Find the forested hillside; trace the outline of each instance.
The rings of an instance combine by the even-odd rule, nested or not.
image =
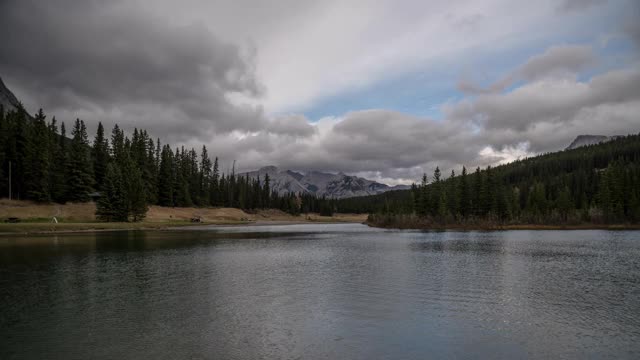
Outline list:
[[[392,226],[404,222],[410,227],[412,223],[427,227],[431,224],[566,224],[589,223],[637,223],[640,219],[640,135],[630,135],[605,143],[552,153],[513,162],[505,165],[469,172],[464,167],[457,176],[453,171],[446,179],[437,168],[432,176],[424,175],[420,185],[414,185],[410,191],[392,192],[375,196],[342,200],[337,203],[338,209],[361,210],[377,214],[370,218],[375,223]]]
[[[73,123],[69,139],[64,122],[59,124],[54,117],[49,122],[41,109],[32,119],[21,106],[15,111],[5,112],[0,104],[0,196],[29,200],[47,203],[86,202],[97,198],[98,217],[110,221],[141,220],[149,204],[168,206],[214,206],[235,207],[247,210],[262,208],[275,208],[296,214],[302,209],[312,212],[320,212],[320,200],[307,196],[301,197],[294,194],[279,194],[271,190],[269,178],[255,179],[220,172],[217,158],[210,157],[204,145],[199,153],[194,149],[175,148],[152,139],[146,130],[135,130],[130,138],[116,125],[108,136],[100,123],[93,141],[90,145],[84,121],[78,119]]]
[[[624,136],[608,142],[539,156],[484,170],[478,168],[471,172],[463,167],[458,175],[452,171],[446,178],[438,169],[409,190],[392,191],[377,195],[336,200],[320,198],[307,194],[279,194],[271,188],[268,174],[261,178],[220,173],[217,158],[211,158],[204,145],[199,153],[195,149],[175,148],[152,139],[146,130],[134,130],[130,138],[116,125],[108,136],[100,123],[92,143],[88,139],[85,123],[79,119],[74,122],[68,138],[65,123],[58,124],[55,118],[48,121],[42,110],[32,119],[20,106],[17,111],[4,112],[0,106],[0,196],[37,201],[59,203],[97,200],[99,218],[110,221],[141,220],[150,204],[173,207],[194,206],[224,206],[244,209],[275,208],[294,214],[314,212],[330,215],[334,212],[351,213],[371,213],[371,223],[392,226],[402,223],[406,226],[427,227],[434,224],[535,224],[616,223],[637,223],[640,219],[640,135]]]

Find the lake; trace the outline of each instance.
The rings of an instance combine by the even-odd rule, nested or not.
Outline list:
[[[430,232],[383,230],[356,224],[312,224],[271,226],[205,227],[167,231],[134,231],[0,237],[0,359],[411,359],[442,358],[497,359],[536,358],[541,359],[640,358],[640,231],[552,231]]]

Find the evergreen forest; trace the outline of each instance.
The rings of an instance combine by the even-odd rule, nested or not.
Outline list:
[[[321,208],[323,201],[312,196],[292,194],[281,195],[271,189],[268,174],[263,180],[236,175],[233,170],[227,174],[220,172],[218,159],[210,156],[204,145],[198,153],[195,149],[174,148],[150,137],[146,130],[135,129],[129,138],[117,124],[108,135],[100,122],[93,140],[89,141],[86,126],[83,120],[77,119],[68,131],[64,122],[58,123],[54,117],[49,122],[42,109],[32,118],[23,108],[7,112],[0,108],[0,194],[14,199],[31,200],[40,203],[59,203],[96,201],[98,218],[105,221],[138,221],[144,218],[150,204],[171,207],[234,207],[249,211],[257,209],[275,208],[297,215],[302,210],[308,212],[328,212]]]
[[[537,224],[588,224],[637,223],[640,219],[640,135],[629,135],[609,142],[522,159],[508,164],[469,171],[464,166],[457,174],[453,171],[445,176],[438,167],[431,175],[424,174],[420,182],[407,191],[394,191],[372,196],[339,200],[336,205],[341,211],[371,213],[370,222],[383,226],[420,227],[440,226],[449,224],[470,225]]]
[[[218,158],[210,155],[204,145],[199,151],[163,144],[143,130],[135,129],[129,137],[117,124],[108,134],[100,122],[91,143],[83,120],[78,119],[68,128],[54,118],[48,120],[42,109],[32,118],[21,106],[18,110],[6,112],[0,107],[0,194],[16,199],[30,200],[41,203],[56,203],[96,201],[98,218],[105,221],[138,221],[144,218],[149,205],[173,207],[236,207],[247,211],[272,208],[295,214],[313,212],[328,215],[335,213],[368,213],[371,225],[424,228],[451,225],[558,224],[615,224],[636,223],[640,222],[640,135],[630,135],[607,142],[533,157],[494,167],[469,169],[465,168],[444,175],[437,167],[432,174],[426,174],[408,190],[390,191],[379,195],[341,199],[316,198],[313,194],[280,194],[272,188],[268,175],[262,179],[239,175],[233,170],[225,174],[220,171]]]

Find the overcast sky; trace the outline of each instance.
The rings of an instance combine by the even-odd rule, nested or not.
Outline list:
[[[109,129],[116,122],[126,129],[145,128],[162,142],[198,147],[203,144],[226,165],[236,160],[241,171],[271,165],[298,170],[342,171],[393,184],[411,182],[438,166],[445,169],[501,163],[523,156],[565,148],[578,134],[616,134],[640,133],[640,8],[637,0],[437,1],[283,0],[276,1],[164,0],[60,0],[54,1],[0,0],[0,76],[32,113],[42,106],[48,115],[69,122],[78,117],[86,121],[93,132],[99,120]]]

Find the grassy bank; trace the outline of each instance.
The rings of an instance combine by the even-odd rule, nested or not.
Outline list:
[[[495,230],[598,230],[640,230],[640,224],[600,224],[588,223],[566,224],[519,224],[515,223],[505,224],[490,222],[443,223],[430,220],[412,215],[370,215],[365,223],[370,226],[375,227],[393,229],[441,230],[482,230],[486,231]]]
[[[185,226],[196,225],[190,222],[178,221],[168,221],[164,222],[148,222],[126,223],[87,222],[70,222],[57,223],[28,222],[12,224],[4,223],[0,224],[0,234],[7,234],[16,233],[27,234],[40,233],[63,232],[98,231],[127,230],[141,230],[162,229]],[[248,222],[227,222],[209,223],[212,224],[240,224]]]
[[[95,217],[95,203],[65,204],[38,204],[27,201],[0,199],[0,221],[12,217],[18,218],[20,223],[0,223],[0,233],[31,233],[118,230],[157,229],[196,225],[230,225],[260,223],[279,223],[356,222],[363,223],[366,219],[366,215],[354,214],[339,214],[329,217],[316,214],[305,214],[298,216],[293,216],[278,210],[261,210],[254,213],[248,213],[236,208],[174,208],[155,206],[151,206],[144,221],[136,223],[109,223],[97,221]],[[203,223],[192,223],[189,219],[199,217]],[[58,223],[53,220],[54,216]]]

